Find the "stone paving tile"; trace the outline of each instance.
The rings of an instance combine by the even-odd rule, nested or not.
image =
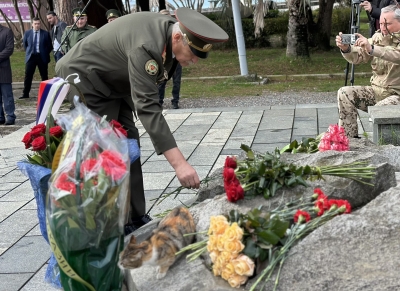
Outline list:
[[[26,201],[26,202],[31,200],[34,198],[34,194],[31,186],[29,181],[25,181],[24,183],[18,185],[17,187],[10,191],[5,195],[0,198],[0,202],[11,201]]]
[[[222,150],[220,155],[229,156],[234,155],[238,155],[243,152],[241,149],[224,149]]]
[[[143,174],[144,173],[158,173],[163,172],[161,173],[168,172],[174,172],[174,170],[167,160],[163,161],[149,161],[145,163],[142,167]]]
[[[32,209],[35,210],[37,209],[37,205],[35,199],[32,199],[32,200],[21,208],[21,210],[28,210]]]
[[[294,117],[292,116],[267,116],[265,114],[260,123],[258,130],[264,130],[271,129],[269,130],[276,129],[291,129],[293,125],[293,121]]]
[[[240,150],[241,143],[249,146],[253,143],[254,137],[254,135],[250,135],[252,136],[243,136],[239,137],[233,136],[235,137],[230,137],[223,149],[225,150],[227,149],[231,149]]]
[[[223,129],[215,129],[211,128],[207,133],[207,135],[202,139],[202,143],[217,143],[226,142],[226,141],[229,137],[232,131],[231,130]]]
[[[275,110],[265,111],[264,113],[264,117],[269,116],[293,116],[294,114],[294,110],[290,109],[273,109]]]
[[[163,173],[143,173],[143,175],[144,189],[151,190],[155,190],[164,189],[168,186],[175,175],[175,172],[167,172]]]
[[[12,182],[17,183],[21,183],[28,180],[28,178],[24,175],[23,175],[21,171],[17,169],[14,169],[14,170],[10,172],[6,175],[1,178],[1,182],[4,183]]]
[[[239,118],[240,117],[237,117],[233,118],[220,118],[212,125],[211,129],[228,129],[233,130]]]
[[[11,247],[14,244],[23,236],[33,229],[38,223],[37,212],[36,210],[19,210],[0,223],[0,248],[2,249]]]
[[[231,137],[237,137],[253,135],[257,132],[258,126],[258,124],[254,123],[246,123],[248,124],[243,123],[239,124],[239,122],[232,132]]]
[[[189,117],[182,123],[182,126],[190,126],[209,125],[213,124],[218,117],[219,113],[217,112],[211,112],[209,113],[194,113]]]
[[[295,109],[296,107],[296,105],[274,105],[270,107],[272,111],[273,108],[273,110],[280,109]]]
[[[28,232],[25,236],[41,236],[42,234],[40,230],[40,227],[38,223],[32,230]]]
[[[40,269],[24,287],[19,291],[61,291],[63,290],[55,287],[51,284],[44,281],[45,273],[47,269],[48,264],[44,264]]]
[[[19,201],[15,202],[0,202],[0,222],[1,222],[11,215],[13,213],[23,206],[23,205],[27,203],[26,201]]]
[[[322,103],[314,104],[316,103],[312,103],[308,104],[298,104],[296,105],[296,109],[299,108],[336,108],[337,110],[337,104],[335,103]]]
[[[253,143],[288,143],[290,142],[291,134],[291,129],[284,129],[280,130],[278,129],[276,130],[259,130],[256,135],[254,140]]]
[[[174,133],[174,137],[176,141],[184,141],[189,140],[194,141],[198,141],[202,140],[204,136],[207,132],[209,128],[200,128],[200,126],[183,126],[183,125]]]
[[[244,111],[240,118],[238,125],[243,124],[241,123],[248,124],[258,124],[260,121],[262,117],[264,112],[262,111],[255,111],[250,113],[252,114],[248,114],[248,111]]]
[[[13,273],[36,272],[50,257],[51,251],[49,246],[44,239],[40,236],[22,237],[18,242],[1,255],[0,266],[0,273]]]
[[[169,113],[165,114],[165,118],[167,121],[168,122],[173,120],[177,120],[182,121],[188,118],[191,114],[192,113],[171,113],[167,112]]]
[[[213,174],[216,170],[221,168],[223,167],[227,156],[230,156],[231,154],[228,155],[222,154],[219,157],[218,155],[217,161],[216,159],[215,163],[209,173],[209,175]],[[241,149],[240,151],[242,151]]]
[[[243,113],[243,112],[239,110],[235,110],[237,111],[225,112],[225,111],[220,113],[220,115],[219,119],[221,119],[225,120],[227,118],[239,118]]]
[[[221,151],[223,147],[222,145],[206,145],[208,146],[199,145],[187,161],[193,166],[205,166],[209,165],[211,166],[213,165],[216,158],[217,158]]]
[[[21,183],[11,182],[5,183],[3,182],[3,178],[0,178],[0,191],[10,191],[16,188]]]
[[[8,274],[0,274],[0,291],[11,291],[22,290],[24,289],[19,289],[35,274],[33,272],[31,273]],[[40,289],[43,290],[47,290],[51,291],[48,289]],[[33,291],[33,289],[28,290]],[[59,288],[58,291],[60,291]]]
[[[317,116],[317,109],[313,108],[296,108],[295,113],[295,118],[306,117],[312,117],[316,118]]]

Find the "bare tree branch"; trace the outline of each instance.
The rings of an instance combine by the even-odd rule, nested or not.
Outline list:
[[[25,31],[23,23],[19,9],[17,0],[14,0],[12,1],[18,18],[20,27],[21,29],[21,33],[24,33]]]

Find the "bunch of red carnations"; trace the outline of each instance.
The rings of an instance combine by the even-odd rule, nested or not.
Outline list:
[[[349,149],[349,140],[346,135],[345,132],[344,128],[338,125],[330,125],[326,133],[323,134],[319,143],[318,147],[319,151],[335,150],[336,151],[348,151]]]

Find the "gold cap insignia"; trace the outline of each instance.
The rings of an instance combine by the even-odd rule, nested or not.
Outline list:
[[[110,18],[111,17],[115,15],[112,13],[109,14]]]
[[[145,69],[148,74],[152,76],[156,75],[158,71],[158,65],[156,61],[154,60],[150,60],[148,61],[147,61],[145,65]]]

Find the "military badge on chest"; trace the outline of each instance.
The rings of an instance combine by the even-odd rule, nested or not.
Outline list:
[[[148,61],[147,61],[145,65],[145,69],[148,74],[152,76],[156,75],[158,72],[158,65],[156,61],[154,60],[150,60]]]

